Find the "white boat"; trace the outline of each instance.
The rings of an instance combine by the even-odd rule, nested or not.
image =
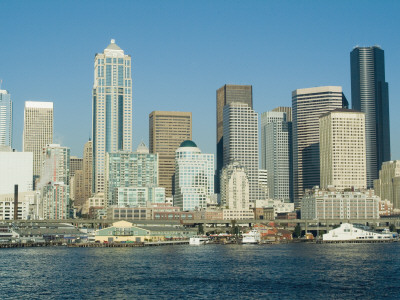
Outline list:
[[[261,236],[260,232],[254,229],[249,232],[242,235],[242,244],[256,244],[261,242]]]
[[[381,232],[377,232],[372,230],[367,226],[355,224],[354,225],[349,223],[343,223],[340,227],[333,229],[327,233],[323,235],[323,241],[339,241],[370,240],[391,240],[395,239],[395,235],[386,229]]]
[[[189,243],[191,245],[200,245],[208,243],[209,239],[207,237],[201,236],[195,236],[190,238]]]

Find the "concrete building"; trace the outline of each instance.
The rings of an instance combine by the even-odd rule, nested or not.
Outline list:
[[[18,184],[19,188],[19,192],[28,192],[33,190],[32,182],[33,170],[33,153],[29,152],[11,152],[10,147],[9,149],[10,151],[0,151],[0,194],[10,194],[14,192],[14,185]]]
[[[70,177],[74,176],[75,175],[75,171],[79,170],[83,170],[83,158],[79,158],[75,156],[71,156],[70,159]]]
[[[73,199],[74,208],[80,210],[84,204],[85,200],[84,195],[84,175],[83,170],[76,170],[74,176],[71,177],[70,184],[70,197],[72,201]]]
[[[207,206],[207,201],[214,192],[214,154],[203,154],[201,151],[193,141],[188,140],[181,143],[180,147],[176,150],[175,165],[175,181],[174,206],[179,206],[185,211],[206,208]]]
[[[118,205],[119,201],[119,195],[125,195],[123,191],[119,192],[119,188],[135,188],[144,187],[154,188],[158,187],[158,167],[159,165],[158,154],[150,153],[144,143],[141,143],[135,152],[130,152],[122,151],[111,153],[107,153],[106,158],[106,166],[107,168],[105,173],[106,179],[106,190],[105,188],[106,204],[109,206],[114,205]],[[131,197],[133,197],[134,190],[130,190]]]
[[[221,183],[221,207],[233,210],[237,209],[244,210],[249,209],[249,181],[245,169],[241,166],[239,162],[234,161],[229,164],[225,165],[221,172],[220,185]]]
[[[92,192],[94,188],[93,185],[93,151],[92,142],[90,139],[89,141],[85,143],[83,153],[83,198],[85,203],[92,195]]]
[[[159,185],[165,188],[166,193],[166,197],[172,197],[174,189],[173,186],[173,177],[175,170],[175,152],[183,141],[192,139],[192,112],[186,112],[154,111],[149,116],[149,143],[150,153],[158,153],[159,157]]]
[[[351,80],[352,108],[365,113],[366,149],[367,173],[367,185],[369,188],[373,186],[373,180],[378,178],[378,171],[380,170],[382,163],[391,159],[390,140],[389,103],[388,88],[388,84],[385,80],[384,50],[377,46],[370,47],[356,47],[352,50],[350,55],[351,69]]]
[[[270,111],[262,114],[261,117],[261,162],[262,168],[268,172],[268,180],[269,198],[278,199],[285,199],[288,203],[292,198],[292,170],[291,157],[292,129],[291,122],[288,122],[286,112]]]
[[[293,196],[296,209],[300,208],[301,200],[305,189],[309,189],[319,184],[320,180],[319,141],[319,116],[329,111],[348,105],[347,101],[342,92],[342,88],[338,86],[324,86],[320,87],[298,89],[292,92],[292,100],[293,134],[292,138],[293,148]]]
[[[68,219],[70,216],[70,192],[69,181],[70,159],[70,148],[66,147],[62,147],[58,144],[50,144],[43,148],[42,153],[42,169],[39,183],[38,184],[38,188],[41,192],[41,196],[43,216],[44,219]]]
[[[321,188],[326,188],[329,186],[334,186],[338,189],[344,189],[348,188],[363,189],[367,188],[366,181],[366,165],[365,142],[365,114],[361,112],[347,109],[336,109],[320,116],[320,184]]]
[[[282,112],[286,113],[286,121],[288,122],[292,122],[292,107],[278,107],[271,110],[274,112]]]
[[[136,207],[145,206],[149,203],[165,203],[165,188],[161,187],[121,187],[117,189],[118,195],[116,206],[121,207]]]
[[[11,100],[11,96],[8,91],[4,90],[0,90],[0,146],[7,146],[12,147],[13,121],[13,105]]]
[[[302,200],[301,215],[302,219],[314,220],[337,219],[349,219],[353,220],[362,219],[379,219],[379,209],[380,197],[376,196],[373,190],[355,191],[339,191],[334,188],[327,189],[327,190],[316,188],[307,191]]]
[[[42,165],[42,151],[45,146],[53,143],[53,102],[41,102],[25,101],[24,118],[23,143],[23,152],[33,152],[33,183],[35,184],[36,179],[40,176]]]
[[[106,153],[121,151],[132,151],[132,90],[131,67],[131,56],[124,54],[124,51],[112,40],[103,53],[96,54],[94,61],[94,73],[92,121],[93,151],[93,167],[94,193],[103,192],[105,188],[105,161]]]
[[[220,193],[220,173],[225,164],[229,163],[229,161],[224,163],[223,145],[224,129],[224,125],[223,121],[224,117],[223,112],[225,106],[229,104],[234,102],[243,103],[247,105],[251,108],[253,108],[252,91],[252,85],[233,85],[227,84],[217,90],[216,97],[217,107],[217,147],[216,152],[217,160],[216,179],[215,183],[216,193]]]
[[[223,123],[223,160],[225,165],[232,161],[237,161],[243,166],[247,174],[249,182],[249,201],[252,203],[259,199],[259,195],[258,172],[259,168],[258,141],[258,115],[253,109],[246,104],[237,102],[233,102],[224,106]]]
[[[26,192],[18,192],[18,220],[26,220],[30,219],[31,220],[39,219],[39,200],[36,192],[32,191]],[[14,220],[14,192],[9,194],[0,194],[0,220]]]
[[[383,200],[389,200],[393,205],[393,209],[400,209],[400,161],[398,160],[392,161],[384,162],[380,171],[379,172],[379,178],[374,181],[374,188],[376,195],[380,197]]]

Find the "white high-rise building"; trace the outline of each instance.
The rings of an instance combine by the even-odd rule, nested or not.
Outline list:
[[[292,102],[293,134],[292,138],[293,144],[293,196],[296,210],[301,207],[301,199],[304,193],[305,189],[310,189],[320,184],[319,140],[319,116],[334,109],[344,107],[348,104],[346,98],[343,96],[342,87],[338,86],[324,86],[302,89],[298,89],[292,92]]]
[[[261,160],[263,169],[267,170],[268,176],[269,197],[273,199],[280,199],[288,201],[290,200],[292,184],[291,186],[290,158],[291,156],[290,150],[291,136],[291,126],[287,120],[287,116],[285,112],[268,111],[262,114],[261,117]]]
[[[19,192],[27,192],[32,191],[33,162],[33,153],[27,152],[0,151],[0,194],[12,194],[14,191],[14,185],[18,184],[19,188]]]
[[[207,207],[207,201],[214,193],[214,154],[202,154],[200,150],[193,141],[188,140],[181,143],[180,147],[176,150],[174,192],[174,205],[181,207],[184,211],[205,208]]]
[[[94,62],[93,108],[92,128],[93,132],[93,167],[94,193],[104,192],[105,186],[105,161],[106,153],[112,152],[116,152],[120,150],[131,151],[132,147],[132,90],[131,67],[131,59],[130,55],[126,55],[122,49],[116,45],[113,39],[103,53],[96,54]]]
[[[247,174],[249,182],[249,196],[250,203],[254,203],[259,197],[258,171],[259,167],[258,142],[258,115],[253,109],[246,104],[242,103],[235,102],[225,105],[223,111],[223,161],[225,165],[232,161],[237,161],[243,166]]]
[[[13,108],[10,94],[5,90],[0,90],[0,146],[8,146],[12,147],[12,132],[13,128],[12,124],[13,118]]]
[[[342,190],[350,188],[359,189],[363,189],[367,187],[366,176],[366,155],[365,132],[365,114],[358,111],[346,109],[334,109],[336,110],[320,115],[320,184],[321,188],[326,188],[329,186],[335,186],[338,190]]]
[[[221,206],[231,210],[249,210],[249,183],[246,172],[242,166],[238,162],[234,161],[224,167],[221,172],[221,178],[220,182],[221,186]]]
[[[53,143],[53,102],[43,102],[25,101],[24,119],[23,142],[23,152],[33,152],[33,179],[34,181],[40,176],[42,164],[42,151],[45,146]]]

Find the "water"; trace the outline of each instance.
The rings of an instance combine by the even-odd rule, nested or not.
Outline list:
[[[163,299],[369,299],[400,299],[400,243],[390,243],[388,244],[330,244],[236,245],[172,246],[133,248],[68,248],[62,247],[7,249],[0,249],[0,299],[7,299]]]

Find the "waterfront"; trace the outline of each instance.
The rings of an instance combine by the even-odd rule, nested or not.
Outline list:
[[[0,293],[3,299],[95,299],[129,299],[138,298],[147,299],[166,298],[266,299],[334,299],[363,299],[398,298],[398,279],[400,275],[400,245],[396,243],[384,244],[294,244],[272,245],[217,245],[193,246],[188,245],[141,248],[73,248],[59,247],[37,248],[5,249],[0,250]]]

